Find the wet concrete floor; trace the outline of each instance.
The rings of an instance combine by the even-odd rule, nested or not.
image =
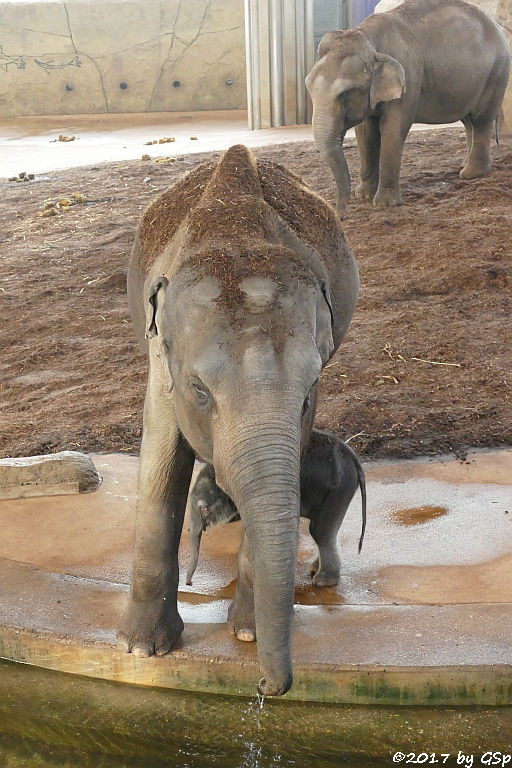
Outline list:
[[[322,701],[449,704],[512,703],[512,450],[471,453],[466,459],[425,460],[367,464],[369,523],[362,554],[356,552],[361,520],[361,499],[355,494],[338,538],[344,567],[339,586],[331,588],[312,588],[308,566],[315,556],[315,546],[302,520],[297,575],[294,651],[296,682],[289,697]],[[0,501],[0,657],[91,676],[144,684],[228,693],[252,692],[259,675],[255,644],[240,642],[230,635],[225,621],[236,575],[236,556],[241,534],[241,522],[208,529],[203,536],[199,564],[191,587],[184,585],[188,557],[187,522],[180,550],[180,610],[186,626],[177,651],[162,659],[136,659],[115,650],[115,628],[126,601],[131,568],[138,458],[124,455],[92,455],[104,483],[91,494]]]
[[[137,159],[146,153],[152,157],[164,157],[226,149],[234,144],[240,143],[253,147],[312,139],[312,125],[296,125],[250,131],[247,126],[247,112],[239,110],[202,112],[47,116],[0,119],[0,177],[11,177],[23,171],[37,175],[66,168],[100,163]],[[150,145],[146,143],[166,137],[175,138],[174,142]],[[75,137],[73,141],[56,141],[60,134],[68,138]],[[417,124],[412,130],[434,127]],[[355,135],[352,128],[347,135]]]

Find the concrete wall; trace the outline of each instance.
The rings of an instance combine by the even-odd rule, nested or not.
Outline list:
[[[506,37],[512,54],[512,0],[468,0],[488,13],[499,22]],[[499,131],[504,134],[512,135],[512,77],[510,77],[503,104],[503,120]],[[390,10],[401,4],[403,0],[380,0],[375,9],[375,13],[384,12]]]
[[[1,116],[122,112],[211,110],[216,109],[244,109],[246,105],[244,0],[72,0],[0,0],[0,112]]]

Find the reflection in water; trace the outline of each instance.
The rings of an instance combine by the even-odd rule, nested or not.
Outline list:
[[[477,755],[480,742],[492,743],[493,749],[505,752],[512,730],[512,708],[431,710],[409,707],[355,707],[314,704],[258,697],[250,699],[155,689],[98,681],[0,661],[0,768],[211,768],[341,768],[345,765],[355,768],[390,768],[395,751],[422,753],[428,745],[429,752],[456,752],[458,748]]]
[[[390,518],[392,521],[401,525],[415,525],[425,523],[436,518],[446,515],[448,511],[447,508],[439,506],[430,506],[427,505],[423,506],[405,509],[394,510]]]

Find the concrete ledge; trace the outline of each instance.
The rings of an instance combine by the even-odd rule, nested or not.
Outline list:
[[[38,496],[62,495],[81,492],[87,492],[95,490],[101,483],[102,478],[97,472],[91,458],[83,453],[72,451],[65,451],[55,454],[29,457],[0,459],[0,499],[11,499]]]
[[[433,605],[340,606],[296,605],[293,639],[295,682],[286,699],[348,704],[435,705],[512,705],[512,670],[510,644],[512,633],[512,604]],[[131,684],[219,694],[252,696],[260,675],[256,644],[236,641],[224,623],[229,601],[196,597],[192,603],[186,593],[179,593],[179,607],[186,628],[174,652],[163,658],[138,659],[115,648],[115,630],[127,598],[127,586],[55,573],[0,559],[2,624],[0,628],[0,658],[63,672]],[[463,643],[458,643],[460,628],[464,627]]]
[[[512,706],[512,518],[509,505],[512,474],[512,451],[471,453],[466,461],[446,460],[370,464],[366,467],[370,523],[363,553],[357,556],[361,501],[355,497],[339,535],[345,571],[337,588],[314,589],[307,570],[314,553],[308,533],[301,528],[293,637],[294,685],[284,699],[319,703],[416,706]],[[93,497],[85,494],[44,499],[4,500],[0,505],[0,657],[15,662],[88,677],[157,688],[253,697],[260,674],[256,644],[237,641],[226,625],[228,605],[233,595],[240,524],[224,525],[207,532],[193,589],[183,584],[177,600],[186,629],[173,652],[164,658],[139,659],[116,649],[114,632],[126,604],[131,569],[137,458],[108,455],[94,457],[106,480]],[[180,553],[182,574],[188,557],[186,525]]]
[[[139,659],[102,643],[84,643],[48,634],[35,634],[22,630],[1,628],[0,633],[0,658],[57,671],[101,679],[138,685],[225,695],[254,696],[255,687],[260,675],[256,658],[246,658],[242,663],[236,658],[209,656],[179,650],[164,658]],[[307,664],[295,662],[294,684],[286,699],[321,703],[444,706],[483,706],[512,705],[512,665],[490,665],[431,667],[400,667],[368,665]],[[191,641],[194,634],[204,635],[212,630],[211,625],[197,625],[188,634]]]

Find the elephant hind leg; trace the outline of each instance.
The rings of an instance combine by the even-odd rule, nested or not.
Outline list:
[[[473,138],[473,128],[472,123],[469,117],[463,117],[462,121],[464,125],[466,134],[466,151],[464,161],[464,167],[468,163],[469,157],[471,153]]]
[[[468,124],[471,128],[471,135],[472,139],[467,158],[466,163],[460,173],[460,178],[465,179],[471,179],[483,177],[490,173],[492,164],[490,149],[490,143],[495,124],[494,120],[476,121],[469,116],[464,119],[467,137],[469,129]]]
[[[311,565],[310,570],[312,577],[313,585],[318,587],[335,586],[339,580],[341,568],[341,563],[338,551],[337,536],[351,497],[347,500],[346,505],[342,493],[341,498],[339,492],[331,491],[325,497],[321,505],[311,517],[309,531],[318,548],[318,557]]]
[[[252,642],[256,640],[256,628],[253,583],[253,573],[247,537],[244,533],[238,556],[238,570],[236,592],[228,611],[228,622],[233,632],[239,640]]]

